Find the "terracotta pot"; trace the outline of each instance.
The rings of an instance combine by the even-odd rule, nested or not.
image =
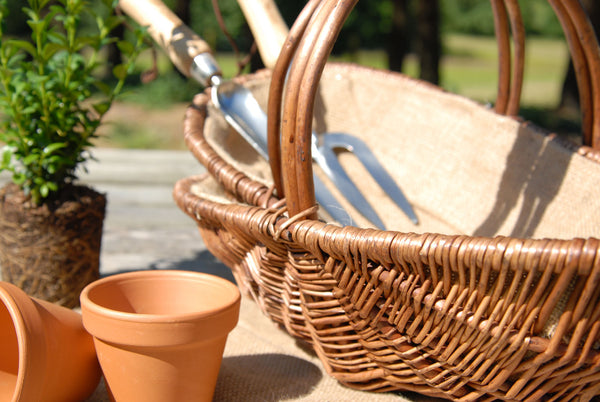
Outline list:
[[[0,282],[0,400],[5,401],[33,402],[44,401],[82,401],[93,393],[102,377],[96,356],[92,338],[84,329],[80,314],[64,307],[28,296],[24,291],[7,282]]]
[[[234,284],[222,278],[202,273],[168,270],[164,271],[138,271],[106,277],[87,286],[80,295],[84,327],[93,335],[97,353],[110,396],[112,400],[133,402],[138,401],[211,401],[213,395],[228,333],[237,325],[240,301],[240,292]]]

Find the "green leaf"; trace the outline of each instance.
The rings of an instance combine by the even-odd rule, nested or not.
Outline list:
[[[37,21],[32,20],[28,20],[27,23],[31,29],[32,31],[32,37],[36,37],[44,32],[45,28],[46,28],[46,24],[42,21],[37,20]]]
[[[46,6],[46,4],[51,0],[37,0],[38,6],[41,9]]]
[[[112,87],[105,83],[101,81],[97,81],[99,82],[95,82],[95,87],[99,90],[105,95],[109,96],[112,92]]]
[[[120,80],[124,80],[127,76],[127,69],[125,65],[123,64],[119,64],[113,68],[113,74],[116,78]]]
[[[42,198],[44,198],[48,197],[49,193],[49,189],[47,185],[48,184],[42,184],[39,189],[39,192]]]
[[[85,48],[85,47],[89,46],[93,48],[99,47],[97,38],[93,36],[78,36],[75,41],[74,48],[75,51],[80,51],[80,50]]]
[[[80,164],[88,158],[81,155],[81,151],[93,146],[89,140],[95,137],[103,115],[107,112],[117,93],[121,92],[124,81],[131,72],[141,44],[138,37],[133,45],[112,34],[113,29],[125,20],[113,12],[119,0],[25,0],[25,12],[31,40],[15,39],[7,40],[0,35],[0,140],[6,147],[0,149],[0,169],[13,173],[13,181],[19,184],[36,203],[60,187],[64,180],[74,178]],[[107,58],[98,50],[114,42],[128,63],[114,67],[113,72],[119,83],[109,80],[115,87],[103,82],[105,69],[111,67]],[[0,0],[0,17],[5,17],[3,6],[7,0]],[[93,21],[95,17],[100,31],[93,30]],[[102,4],[112,4],[106,9],[100,9]]]
[[[134,53],[135,49],[134,45],[130,42],[126,41],[120,41],[116,43],[118,47],[121,52],[126,55],[129,55]]]
[[[26,166],[30,165],[38,160],[38,155],[36,154],[31,154],[24,157],[22,163]]]
[[[26,7],[25,6],[22,10],[27,16],[30,20],[35,21],[39,20],[39,13],[30,8]],[[33,7],[39,10],[39,8],[38,8],[33,5],[31,6]],[[31,1],[30,4],[31,5]]]
[[[39,108],[35,106],[37,105],[31,105],[22,109],[21,112],[24,115],[34,114],[38,109]]]
[[[123,19],[118,16],[112,15],[108,17],[102,16],[97,16],[96,22],[98,29],[100,33],[99,36],[104,37],[108,36],[113,30],[123,22]]]
[[[42,56],[44,60],[48,60],[52,58],[57,52],[65,49],[66,48],[62,45],[57,43],[50,43],[44,47],[42,51]]]
[[[12,179],[14,183],[18,185],[22,185],[26,181],[26,177],[23,173],[17,172],[13,174]]]
[[[68,145],[67,144],[63,142],[59,143],[54,143],[47,146],[42,150],[43,155],[48,155],[53,153],[57,150],[64,148]]]
[[[2,168],[5,168],[9,166],[11,162],[13,153],[11,149],[7,147],[5,147],[5,148],[2,155]]]
[[[58,184],[54,182],[47,182],[46,184],[49,190],[53,191],[53,192],[58,190]]]
[[[109,110],[110,106],[110,102],[106,101],[107,102],[99,102],[94,104],[93,107],[96,112],[101,116],[102,116]]]
[[[58,155],[51,155],[47,160],[49,164],[60,165],[66,165],[70,163],[71,163],[70,160],[62,156]]]
[[[34,45],[28,41],[22,40],[13,39],[6,42],[7,46],[13,46],[28,53],[32,56],[34,56],[38,53]]]

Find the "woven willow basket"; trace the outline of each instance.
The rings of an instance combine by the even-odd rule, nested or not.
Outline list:
[[[310,343],[330,375],[350,387],[374,391],[406,390],[454,400],[588,400],[600,393],[600,173],[599,154],[593,147],[600,145],[598,45],[577,1],[551,2],[564,27],[575,62],[582,102],[585,146],[575,146],[512,116],[517,112],[522,74],[522,35],[515,1],[493,1],[501,54],[499,95],[495,110],[404,75],[343,64],[324,64],[338,32],[354,2],[310,1],[292,29],[274,72],[264,71],[237,79],[252,91],[269,115],[270,165],[256,155],[227,124],[206,93],[197,95],[185,118],[185,142],[209,174],[179,180],[173,192],[178,205],[196,221],[208,249],[231,268],[241,289],[255,299],[265,313],[294,336]],[[309,142],[311,126],[317,133],[346,132],[362,138],[396,178],[421,220],[416,226],[393,205],[347,152],[338,155],[391,230],[372,230],[348,204],[342,203],[359,225],[342,228],[319,210],[314,200]],[[516,41],[514,63],[507,53],[509,24]],[[286,87],[283,81],[290,66]]]

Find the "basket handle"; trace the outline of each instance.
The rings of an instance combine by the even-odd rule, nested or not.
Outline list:
[[[292,216],[313,207],[315,203],[311,150],[312,119],[316,94],[320,78],[326,62],[344,22],[354,7],[358,0],[336,0],[332,1],[322,0],[306,6],[312,11],[310,18],[306,18],[306,25],[301,38],[292,37],[290,45],[282,50],[280,57],[282,61],[277,63],[270,88],[269,117],[281,115],[281,160],[281,169],[283,192],[286,198],[288,209]],[[283,111],[280,115],[281,105],[272,105],[271,101],[279,100],[283,95],[278,96],[273,92],[285,90]],[[309,219],[316,219],[316,211],[312,216],[308,216]]]
[[[588,17],[579,0],[548,0],[561,24],[570,50],[576,75],[580,96],[580,104],[582,109],[583,135],[583,144],[600,150],[600,50],[596,34]]]
[[[269,94],[269,148],[272,171],[276,182],[281,178],[278,189],[286,198],[290,217],[315,206],[314,185],[312,181],[311,130],[314,102],[319,81],[329,54],[344,22],[358,0],[313,0],[308,3],[290,33],[275,67]],[[565,33],[575,67],[581,99],[584,144],[600,149],[600,48],[590,21],[578,0],[548,0],[557,15]],[[499,43],[500,60],[499,99],[498,111],[510,115],[517,114],[523,79],[524,53],[524,30],[517,0],[491,0]],[[511,60],[508,28],[516,40],[515,55],[512,66],[515,71],[510,79]],[[314,214],[308,219],[317,219]]]
[[[498,48],[498,85],[495,109],[497,113],[515,117],[519,110],[523,83],[525,59],[525,32],[519,6],[516,0],[490,0],[494,17],[495,34]],[[514,59],[511,53],[511,32],[513,37]],[[511,67],[511,59],[513,62]]]
[[[584,145],[600,150],[600,50],[595,32],[579,0],[548,0],[558,19],[564,31],[575,69],[582,111],[582,141]],[[497,101],[495,107],[496,112],[512,116],[516,116],[519,110],[525,63],[525,32],[519,6],[517,0],[490,0],[494,16],[495,31],[498,45],[498,69],[499,73]],[[514,49],[514,59],[511,67],[511,48],[510,39],[512,34]]]

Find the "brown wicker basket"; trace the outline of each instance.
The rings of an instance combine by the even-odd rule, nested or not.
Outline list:
[[[240,79],[269,111],[270,166],[253,154],[226,123],[206,93],[198,95],[187,112],[184,131],[187,145],[209,174],[180,180],[173,191],[178,205],[196,221],[208,249],[232,269],[240,287],[257,301],[265,313],[294,336],[310,342],[329,374],[350,387],[375,391],[407,390],[454,400],[589,400],[600,393],[600,224],[599,153],[592,148],[599,146],[600,49],[578,1],[550,1],[563,24],[575,62],[582,102],[585,146],[574,146],[528,123],[515,120],[522,79],[522,38],[516,1],[493,1],[502,62],[496,111],[400,74],[349,65],[324,64],[339,30],[355,1],[310,1],[292,29],[272,76],[267,70]],[[318,132],[346,131],[361,137],[386,165],[406,192],[421,221],[417,227],[391,205],[353,162],[351,155],[339,154],[347,169],[353,168],[363,190],[376,204],[391,230],[339,226],[320,213],[314,199],[309,141],[311,126]],[[517,42],[512,77],[506,66],[509,25]]]

